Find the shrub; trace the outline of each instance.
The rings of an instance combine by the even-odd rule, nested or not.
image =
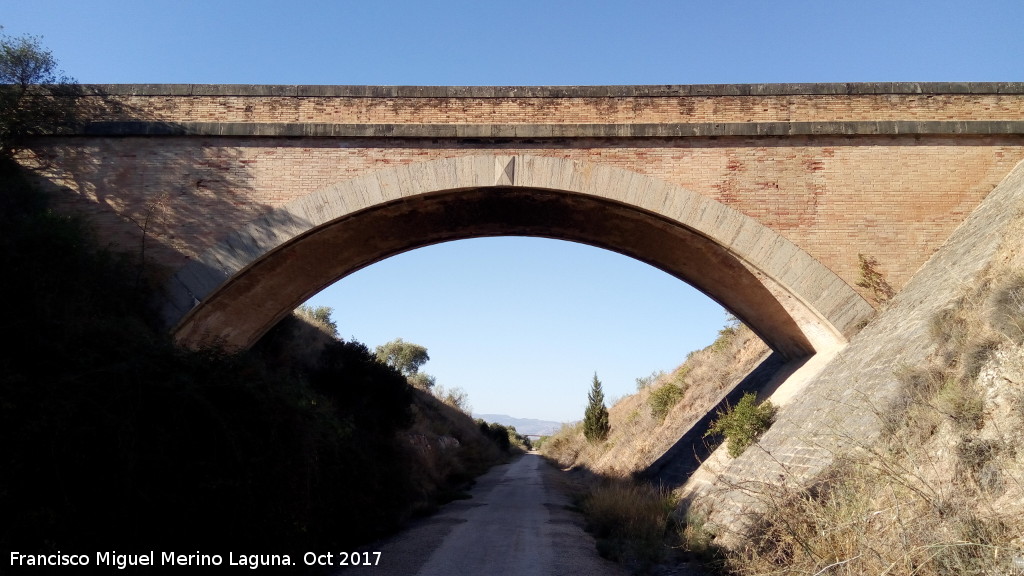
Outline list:
[[[737,319],[736,323],[728,323],[721,329],[719,331],[715,341],[710,346],[711,349],[716,352],[721,352],[727,349],[733,339],[739,332],[739,325]]]
[[[745,394],[735,406],[719,412],[716,420],[709,428],[705,436],[721,434],[726,437],[728,444],[728,452],[731,457],[737,457],[763,433],[774,421],[777,408],[768,401],[756,405],[756,394],[751,392]]]
[[[280,322],[248,353],[229,354],[213,349],[196,352],[176,348],[146,306],[152,295],[138,279],[140,263],[97,249],[82,222],[55,215],[9,159],[0,156],[0,263],[20,281],[0,283],[0,297],[19,304],[0,309],[0,324],[16,337],[0,349],[0,493],[0,548],[39,551],[54,549],[150,549],[155,545],[179,548],[307,550],[354,546],[391,530],[414,511],[422,494],[417,453],[406,444],[415,393],[401,373],[382,363],[361,343],[339,341],[293,315]],[[454,482],[495,462],[498,452],[465,415],[433,401],[452,421],[442,433],[458,437],[458,464],[440,471]]]
[[[452,387],[436,386],[432,391],[435,397],[447,405],[460,411],[468,415],[472,414],[472,408],[469,402],[469,397],[467,392],[461,387]],[[421,389],[426,389],[419,386],[416,386]],[[432,376],[431,381],[433,382]]]
[[[636,383],[636,388],[638,392],[654,384],[664,376],[664,371],[653,371],[650,375],[634,379]]]
[[[303,304],[293,312],[298,316],[310,324],[316,327],[328,335],[334,337],[338,336],[337,324],[331,317],[333,310],[327,306],[319,306],[315,307]]]
[[[488,423],[481,419],[477,419],[476,421],[482,434],[491,440],[503,452],[509,452],[511,448],[511,441],[509,435],[509,431],[505,426],[498,423]]]
[[[669,411],[681,400],[685,392],[685,388],[678,385],[674,382],[668,382],[651,393],[647,400],[653,415],[660,420],[664,420]]]
[[[421,390],[432,390],[436,383],[436,378],[432,375],[422,372],[418,372],[408,377],[409,384],[414,387]],[[443,387],[439,390],[433,390],[434,394],[440,398],[442,398],[446,392]]]

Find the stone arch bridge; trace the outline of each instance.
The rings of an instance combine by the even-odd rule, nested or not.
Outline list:
[[[71,133],[39,138],[18,159],[53,189],[60,207],[92,216],[102,238],[123,249],[138,251],[167,270],[165,318],[179,340],[191,346],[213,341],[247,347],[302,301],[349,273],[400,252],[453,239],[499,235],[529,235],[577,241],[611,249],[652,264],[697,287],[733,312],[787,359],[842,346],[874,310],[859,281],[858,253],[873,256],[893,287],[900,288],[1024,155],[1024,83],[875,84],[565,87],[430,87],[139,85],[85,86],[79,103],[89,119]]]

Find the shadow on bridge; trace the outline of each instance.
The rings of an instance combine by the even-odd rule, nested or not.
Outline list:
[[[269,218],[268,227],[291,228],[308,224],[257,200],[253,190],[254,174],[237,142],[208,138],[196,138],[156,114],[132,105],[130,99],[109,97],[98,86],[75,87],[76,108],[54,135],[30,140],[16,158],[50,196],[52,206],[59,212],[84,217],[111,249],[126,254],[138,262],[140,280],[144,279],[156,286],[169,286],[178,271],[187,268],[199,277],[228,279],[232,265],[214,261],[199,261],[198,253],[222,240],[232,230],[263,215]],[[151,136],[137,135],[91,137],[89,127],[94,119],[149,123],[177,133],[184,146],[169,148],[163,136],[159,144]],[[191,294],[187,288],[167,290],[164,317],[180,318],[199,302],[201,295]]]

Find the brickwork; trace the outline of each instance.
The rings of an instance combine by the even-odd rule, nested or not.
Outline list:
[[[717,200],[769,226],[810,253],[852,285],[858,280],[858,252],[875,256],[890,281],[899,288],[1024,154],[1024,136],[890,136],[825,136],[661,139],[653,141],[588,139],[530,145],[457,140],[336,139],[178,138],[78,138],[56,141],[38,151],[54,159],[51,178],[89,201],[75,209],[99,212],[111,210],[139,221],[156,205],[149,233],[170,249],[150,254],[174,269],[209,248],[228,231],[264,213],[337,182],[396,165],[484,153],[532,154],[598,163],[654,177]],[[107,214],[101,225],[119,237],[137,232],[135,225]]]
[[[76,134],[41,139],[20,158],[56,188],[61,205],[92,216],[103,238],[128,250],[145,248],[147,257],[173,271],[199,259],[253,220],[286,214],[289,206],[320,197],[334,186],[401,167],[482,156],[548,158],[577,162],[583,178],[592,167],[614,168],[674,187],[674,195],[696,194],[734,210],[777,233],[853,286],[858,279],[858,254],[872,255],[892,284],[899,289],[1024,155],[1024,83],[885,84],[866,84],[609,87],[388,87],[139,85],[86,87],[82,103],[92,120]],[[715,238],[721,223],[702,223],[697,232]]]
[[[1024,99],[1013,93],[965,93],[810,94],[806,93],[737,95],[723,89],[713,94],[666,94],[670,89],[614,96],[587,96],[588,89],[566,90],[572,97],[556,90],[520,96],[515,88],[489,95],[436,96],[437,89],[406,89],[409,95],[359,96],[357,91],[328,96],[267,94],[241,87],[229,91],[195,89],[163,90],[133,90],[118,86],[98,86],[105,100],[117,103],[121,111],[106,117],[111,120],[136,120],[140,118],[165,122],[259,122],[393,124],[489,124],[707,123],[792,122],[907,120],[918,121],[941,120],[1019,120],[1024,117]]]
[[[782,356],[807,362],[784,384],[790,397],[758,449],[728,461],[720,450],[691,477],[684,494],[713,509],[711,520],[724,528],[742,528],[744,515],[759,504],[744,487],[809,478],[857,442],[869,441],[879,429],[873,407],[884,405],[896,391],[892,367],[917,362],[931,350],[923,334],[930,314],[947,304],[992,255],[1008,219],[1020,211],[1024,188],[1024,84],[949,83],[620,87],[383,87],[146,85],[89,87],[81,103],[96,116],[76,133],[40,139],[19,158],[55,190],[58,205],[91,216],[102,239],[165,265],[169,275],[165,315],[181,342],[197,343],[209,337],[246,347],[296,304],[335,279],[389,255],[429,243],[476,235],[517,233],[569,239],[615,249],[655,264],[702,289],[737,313]],[[872,310],[854,290],[860,253],[875,257],[888,280],[903,291],[885,313],[843,348]]]

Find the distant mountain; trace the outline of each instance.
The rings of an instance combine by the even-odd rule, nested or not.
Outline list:
[[[475,414],[475,418],[480,418],[488,422],[493,422],[507,426],[514,426],[518,433],[526,435],[549,435],[558,430],[563,424],[559,422],[547,421],[535,419],[517,418],[511,416],[500,414]]]

